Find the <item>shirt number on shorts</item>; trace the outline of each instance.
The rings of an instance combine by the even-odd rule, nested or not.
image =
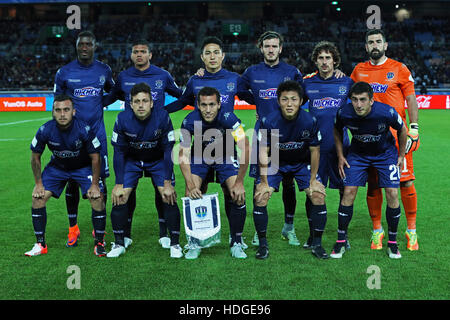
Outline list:
[[[395,181],[400,179],[400,176],[399,167],[398,167],[395,165],[390,165],[389,168],[390,172],[391,171],[390,175],[390,179],[391,181]]]

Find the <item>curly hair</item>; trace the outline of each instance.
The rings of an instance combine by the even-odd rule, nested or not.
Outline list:
[[[335,45],[334,43],[327,41],[322,41],[318,43],[317,43],[312,52],[311,59],[313,63],[316,63],[318,55],[323,51],[331,53],[334,63],[334,68],[336,68],[340,65],[341,61],[341,57],[339,51]]]

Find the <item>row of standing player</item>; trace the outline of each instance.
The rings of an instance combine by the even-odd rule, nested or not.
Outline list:
[[[195,104],[196,91],[203,86],[212,86],[220,89],[222,108],[233,107],[235,93],[257,106],[257,115],[263,117],[277,105],[274,90],[280,82],[291,79],[303,83],[302,76],[297,69],[278,60],[282,49],[282,37],[274,32],[266,32],[259,38],[259,46],[264,56],[264,63],[248,68],[242,77],[221,68],[224,55],[220,42],[210,38],[203,44],[201,57],[207,70],[203,76],[193,76],[188,83],[186,89],[180,99],[166,108],[170,112],[178,110],[187,104]],[[321,43],[316,48],[313,60],[320,70],[317,74],[307,77],[304,82],[305,91],[310,101],[310,111],[318,118],[320,126],[325,125],[330,126],[330,121],[322,120],[320,111],[327,110],[326,114],[335,114],[337,108],[345,102],[351,82],[346,76],[338,79],[334,75],[334,69],[339,63],[339,54],[332,44]],[[140,81],[145,81],[152,87],[154,102],[163,104],[164,90],[177,97],[181,93],[168,73],[150,64],[151,53],[146,42],[134,43],[131,56],[135,66],[121,73],[112,93],[124,93],[125,101],[131,86]],[[77,41],[78,59],[59,71],[56,80],[56,92],[67,91],[80,101],[96,90],[83,90],[78,87],[87,84],[78,82],[86,78],[86,69],[101,68],[107,71],[98,77],[97,81],[106,87],[112,81],[109,68],[99,63],[93,63],[93,53],[95,46],[93,35],[81,34]],[[282,234],[291,244],[299,245],[293,229],[293,215],[295,211],[295,192],[291,178],[284,179],[283,198],[285,204],[294,204],[293,206],[286,206],[285,223]],[[386,66],[384,52],[387,46],[383,33],[373,33],[366,36],[366,47],[371,59],[369,66],[374,66],[381,61],[381,65]],[[384,91],[404,89],[407,85],[400,83],[401,77],[397,70],[387,70],[395,75],[388,80],[397,80]],[[323,180],[325,184],[328,169],[326,148],[322,148],[319,176],[325,176]],[[417,123],[417,109],[407,94],[408,110],[411,122]],[[74,69],[78,69],[83,75],[78,80]],[[310,247],[313,230],[305,246]],[[79,231],[71,236],[76,242]],[[383,41],[371,40],[381,35]],[[132,210],[129,210],[129,224],[131,224]],[[408,241],[409,249],[415,246]],[[80,62],[88,60],[85,67]],[[358,77],[356,70],[351,77]],[[254,244],[260,240],[255,236]],[[330,132],[325,130],[321,128],[321,132]],[[379,240],[377,249],[381,248]],[[252,95],[247,94],[249,88]],[[340,96],[334,98],[332,94]],[[307,202],[307,208],[311,205]]]

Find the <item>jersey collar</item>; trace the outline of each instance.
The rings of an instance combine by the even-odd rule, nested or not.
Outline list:
[[[388,59],[389,58],[385,56],[385,59],[381,62],[377,63],[379,64],[375,64],[372,62],[373,61],[369,59],[369,63],[373,66],[380,66],[384,64]]]
[[[78,59],[77,57],[76,61],[78,65],[82,68],[90,68],[92,65],[93,67],[93,65],[95,61],[95,59],[93,60],[91,64],[87,65],[82,64]]]

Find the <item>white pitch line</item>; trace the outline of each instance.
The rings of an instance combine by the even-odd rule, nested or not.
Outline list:
[[[18,121],[14,122],[4,123],[0,123],[0,126],[6,126],[11,125],[24,123],[36,121],[46,120],[50,120],[52,118],[47,117],[45,118],[34,119]]]
[[[8,138],[6,139],[0,139],[0,142],[17,141],[22,141],[31,140],[28,138]]]

